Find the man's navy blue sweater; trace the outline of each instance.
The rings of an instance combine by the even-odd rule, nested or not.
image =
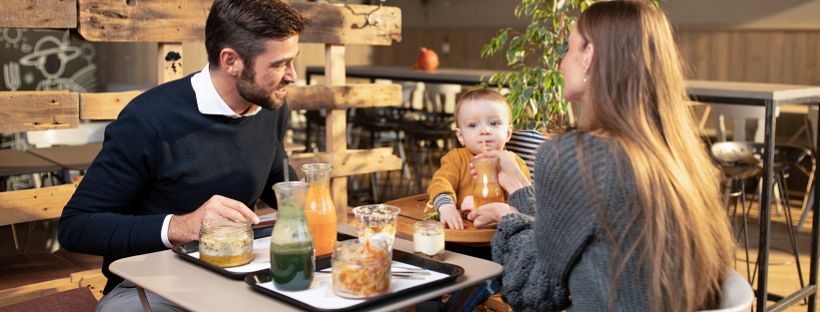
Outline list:
[[[264,109],[254,116],[236,119],[224,116],[204,115],[199,112],[190,76],[148,90],[129,103],[116,120],[106,128],[103,147],[65,208],[59,222],[59,242],[68,250],[105,256],[103,271],[108,279],[105,294],[123,280],[108,270],[108,265],[116,259],[166,249],[160,237],[163,221],[167,214],[184,214],[194,211],[215,194],[238,200],[250,207],[260,198],[272,206],[277,207],[271,184],[284,180],[282,163],[286,156],[282,142],[288,123],[288,110],[286,105],[275,111]],[[291,170],[291,178],[295,178],[295,173]]]

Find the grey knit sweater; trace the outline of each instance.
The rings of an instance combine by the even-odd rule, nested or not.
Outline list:
[[[535,166],[534,186],[522,189],[512,194],[508,200],[522,213],[507,215],[501,219],[492,242],[493,259],[504,266],[502,281],[502,293],[506,302],[517,311],[557,311],[565,309],[580,311],[596,311],[609,310],[612,285],[617,285],[612,308],[617,311],[648,311],[648,281],[639,268],[638,261],[628,261],[616,284],[610,284],[613,246],[603,224],[608,224],[615,233],[625,231],[623,224],[627,223],[625,215],[637,200],[633,176],[621,147],[612,140],[588,135],[570,133],[545,142],[538,153]],[[627,231],[627,240],[636,236],[638,226]],[[583,157],[578,157],[578,140],[582,141]]]

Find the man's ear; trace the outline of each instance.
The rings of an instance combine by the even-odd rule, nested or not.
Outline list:
[[[220,52],[219,58],[220,62],[220,68],[222,68],[224,72],[231,76],[235,77],[239,77],[244,67],[244,63],[238,53],[234,49],[230,48],[223,48]]]
[[[458,128],[455,129],[455,130],[457,138],[459,142],[462,146],[465,146],[464,139],[460,129]]]

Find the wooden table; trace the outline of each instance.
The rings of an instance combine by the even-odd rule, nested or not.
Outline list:
[[[427,194],[420,194],[394,200],[384,203],[399,207],[401,210],[397,228],[397,233],[407,237],[412,237],[414,223],[424,220],[425,216],[424,208],[428,200]],[[476,229],[470,220],[464,220],[464,229],[460,230],[445,228],[445,241],[450,242],[478,244],[489,244],[495,231],[495,228],[487,229]]]
[[[112,272],[137,285],[141,289],[145,289],[171,301],[186,309],[194,311],[300,311],[299,309],[286,303],[254,291],[243,281],[229,279],[184,260],[169,250],[124,258],[116,261],[109,266]],[[461,266],[466,272],[453,283],[435,288],[428,292],[379,305],[373,309],[379,311],[393,311],[459,290],[472,287],[484,280],[498,276],[502,273],[502,267],[497,263],[452,252],[447,252],[445,262]],[[393,247],[412,253],[412,242],[398,237]],[[355,235],[355,231],[350,225],[340,225],[340,231],[347,234]]]
[[[102,143],[90,143],[92,144],[65,146],[61,146],[44,148],[34,148],[26,151],[30,153],[57,164],[66,169],[73,170],[87,170],[88,168],[102,148]]]
[[[5,150],[0,150],[0,177],[6,176],[46,172],[57,171],[61,170],[61,166],[53,162],[23,151],[3,149]]]

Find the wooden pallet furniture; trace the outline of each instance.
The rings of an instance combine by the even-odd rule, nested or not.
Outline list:
[[[346,222],[350,210],[347,205],[347,176],[401,169],[401,160],[388,148],[365,150],[347,150],[345,109],[356,107],[373,107],[397,105],[402,102],[401,86],[394,85],[347,84],[345,77],[345,45],[389,45],[401,39],[401,13],[398,8],[363,5],[315,3],[287,1],[311,21],[300,37],[301,43],[321,43],[325,45],[325,68],[328,74],[325,85],[289,87],[288,100],[290,109],[327,109],[326,140],[331,143],[323,153],[291,156],[293,164],[322,160],[333,163],[332,193],[340,222]],[[204,41],[204,26],[212,0],[132,0],[126,1],[104,0],[19,0],[0,3],[0,28],[43,28],[76,29],[85,40],[100,42],[153,42],[157,44],[158,84],[182,77],[183,41]],[[0,132],[14,132],[72,128],[77,126],[81,120],[114,120],[125,105],[142,91],[87,93],[60,91],[13,91],[0,93]],[[73,193],[76,185],[70,184],[31,190],[0,192],[0,226],[22,222],[59,217],[63,207]],[[0,305],[6,305],[77,287],[91,287],[98,296],[106,280],[93,270],[76,272],[58,279],[7,289],[0,290]]]

